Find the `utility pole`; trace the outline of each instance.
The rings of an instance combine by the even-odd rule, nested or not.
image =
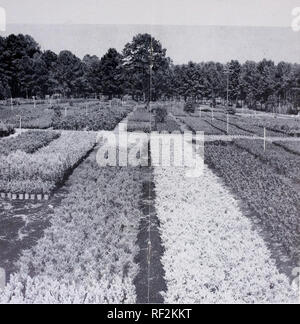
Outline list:
[[[35,95],[34,97],[33,95],[34,108],[35,110],[36,106]]]
[[[225,73],[227,78],[226,83],[227,81],[226,90],[226,109],[230,108],[229,107],[229,75],[230,71],[229,64],[227,64],[225,68]]]
[[[227,78],[227,110],[229,107],[229,71],[228,69]]]

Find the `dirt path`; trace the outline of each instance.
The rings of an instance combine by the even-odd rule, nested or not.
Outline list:
[[[137,256],[135,261],[139,266],[140,270],[138,275],[135,280],[136,291],[137,295],[137,304],[161,304],[165,301],[162,296],[162,292],[166,291],[166,284],[164,279],[165,273],[161,262],[161,258],[164,252],[162,245],[160,234],[160,224],[156,214],[155,203],[155,191],[152,172],[150,170],[143,184],[143,195],[141,203],[141,207],[144,215],[140,223],[140,228],[138,238],[138,245],[140,249],[139,255]]]

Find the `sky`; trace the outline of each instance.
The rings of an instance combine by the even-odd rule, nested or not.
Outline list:
[[[287,27],[291,25],[291,12],[293,8],[300,6],[300,0],[181,0],[0,0],[0,7],[3,7],[7,13],[7,22],[15,24],[88,24],[130,24],[187,25],[222,25],[255,26],[274,26]]]
[[[226,62],[232,59],[236,59],[242,62],[249,60],[271,59],[276,62],[285,61],[300,63],[300,32],[296,33],[291,29],[292,13],[293,8],[300,7],[300,0],[121,0],[0,0],[0,6],[6,10],[7,32],[0,32],[4,36],[13,33],[31,34],[41,46],[43,50],[51,49],[57,53],[62,50],[70,50],[81,58],[87,53],[101,57],[109,48],[113,47],[120,51],[138,33],[148,32],[161,41],[167,52],[174,62],[180,64],[192,61],[212,61]]]

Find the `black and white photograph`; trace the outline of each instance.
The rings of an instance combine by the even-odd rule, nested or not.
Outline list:
[[[0,0],[0,304],[97,304],[113,307],[103,315],[106,319],[140,321],[147,319],[191,319],[194,306],[204,304],[300,304],[300,0],[7,0]],[[151,305],[152,309],[146,312],[136,310],[139,305]]]

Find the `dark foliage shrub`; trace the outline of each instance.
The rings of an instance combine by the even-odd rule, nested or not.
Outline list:
[[[166,118],[168,114],[167,109],[164,107],[157,107],[155,110],[155,119],[157,123],[164,123]]]
[[[195,113],[196,107],[196,103],[194,99],[190,98],[189,98],[186,102],[184,106],[184,111],[190,113]]]
[[[0,138],[3,137],[4,137],[8,136],[14,133],[14,129],[13,126],[8,124],[4,124],[3,122],[0,122]]]

